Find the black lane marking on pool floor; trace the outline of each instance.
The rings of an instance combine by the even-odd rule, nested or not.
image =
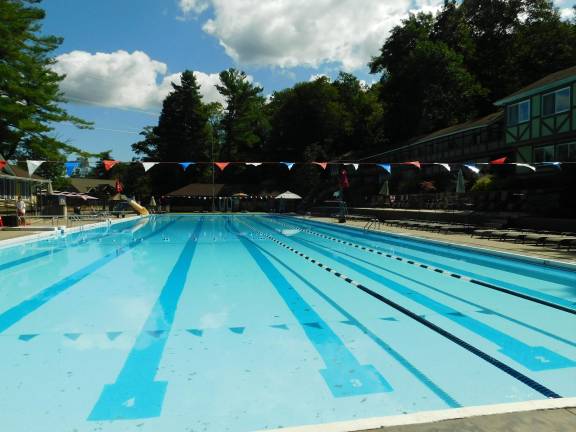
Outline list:
[[[561,398],[561,396],[545,386],[539,383],[504,363],[500,361],[433,323],[418,315],[406,308],[388,299],[380,294],[361,284],[353,280],[344,274],[335,270],[297,250],[266,233],[260,232],[272,241],[282,247],[312,263],[326,271],[344,280],[355,287],[411,318],[435,332],[455,343],[478,357],[487,362],[541,394],[549,398]],[[257,232],[256,228],[252,227],[250,228]]]
[[[516,291],[501,287],[469,277],[446,271],[442,269],[424,264],[411,260],[407,260],[401,257],[385,253],[376,249],[368,247],[326,235],[301,226],[288,224],[274,220],[275,222],[291,228],[297,229],[315,236],[356,248],[364,251],[382,256],[412,265],[450,277],[462,280],[523,299],[575,315],[576,315],[576,310],[541,299],[520,293]]]

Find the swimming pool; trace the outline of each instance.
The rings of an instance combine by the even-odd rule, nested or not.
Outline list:
[[[576,396],[576,271],[460,248],[289,217],[259,215],[174,215],[152,217],[0,249],[0,427],[7,431],[253,431],[481,405]]]

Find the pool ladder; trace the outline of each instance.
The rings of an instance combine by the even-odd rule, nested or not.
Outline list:
[[[365,231],[372,230],[380,230],[381,228],[381,223],[379,219],[373,218],[375,219],[370,219],[365,225],[363,228]]]

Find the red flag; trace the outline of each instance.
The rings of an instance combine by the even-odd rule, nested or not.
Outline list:
[[[8,163],[4,160],[0,160],[0,170],[2,170],[7,164]]]
[[[229,162],[215,162],[215,164],[222,172],[229,164]]]
[[[116,179],[115,185],[115,189],[117,193],[119,193],[123,192],[123,185],[120,181],[119,179]]]
[[[504,157],[497,159],[490,162],[490,164],[500,165],[505,163],[507,159],[507,157]]]
[[[402,164],[408,165],[412,165],[418,168],[419,170],[421,167],[421,165],[419,161],[413,161],[409,162],[406,162]]]
[[[348,189],[350,186],[348,177],[346,169],[342,168],[340,172],[340,176],[339,181],[340,179],[340,185],[342,189]]]
[[[325,170],[328,164],[327,162],[312,162],[315,164],[320,166]]]
[[[119,161],[113,160],[103,160],[102,162],[104,167],[106,171],[108,171],[115,166],[118,162]]]

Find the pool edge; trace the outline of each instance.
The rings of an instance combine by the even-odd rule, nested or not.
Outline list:
[[[359,432],[382,428],[439,423],[444,421],[503,414],[507,414],[572,408],[576,407],[576,396],[567,398],[538,400],[520,402],[456,408],[432,411],[423,411],[410,414],[380,417],[374,417],[351,421],[345,421],[325,424],[307,425],[277,429],[266,429],[267,432]]]

